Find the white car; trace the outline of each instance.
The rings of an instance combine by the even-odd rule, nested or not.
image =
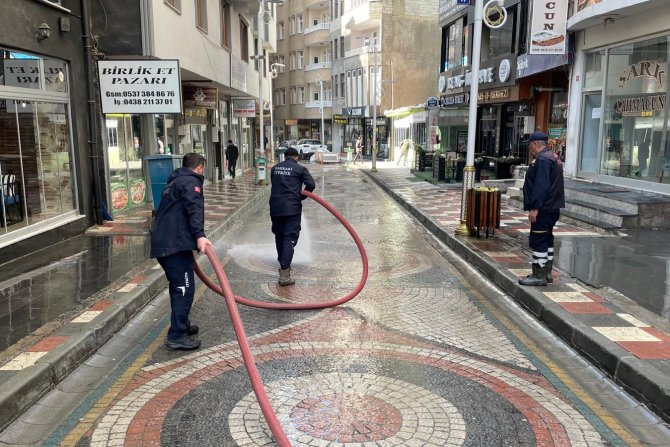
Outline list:
[[[325,144],[321,144],[320,140],[312,139],[301,139],[296,143],[291,146],[297,150],[301,158],[306,160],[311,158],[314,154],[318,152],[325,153],[329,153],[331,152]]]

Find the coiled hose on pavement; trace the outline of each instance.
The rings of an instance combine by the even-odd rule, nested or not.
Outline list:
[[[205,252],[213,267],[220,284],[219,287],[203,273],[196,261],[195,271],[199,278],[211,289],[224,297],[228,308],[241,352],[252,386],[262,412],[277,443],[281,447],[290,447],[291,445],[280,424],[267,396],[245,333],[236,303],[266,309],[295,310],[307,310],[320,309],[337,306],[347,302],[360,293],[366,283],[368,275],[368,261],[366,252],[360,239],[353,228],[344,217],[327,202],[315,194],[303,190],[302,194],[313,199],[324,207],[342,223],[354,240],[359,250],[361,256],[363,267],[360,281],[355,289],[344,297],[331,301],[319,303],[272,303],[253,300],[235,295],[221,264],[212,246],[206,248]]]

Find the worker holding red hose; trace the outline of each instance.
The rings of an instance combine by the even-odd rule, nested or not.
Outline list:
[[[173,171],[168,178],[168,182],[162,193],[151,237],[151,257],[156,258],[163,269],[168,280],[171,309],[171,324],[167,335],[166,348],[171,349],[190,350],[200,348],[200,340],[189,337],[197,334],[200,328],[190,323],[189,316],[195,292],[193,249],[203,253],[212,243],[205,237],[204,226],[204,200],[203,189],[205,158],[198,153],[189,153],[183,156],[182,167]]]
[[[295,280],[291,278],[291,264],[294,252],[294,248],[297,243],[301,228],[302,201],[307,197],[301,194],[303,183],[307,191],[312,192],[315,188],[315,183],[307,168],[298,163],[299,153],[295,148],[289,147],[285,153],[286,160],[274,166],[271,170],[271,181],[272,185],[269,203],[272,223],[272,231],[275,236],[275,240],[279,265],[280,263],[278,285],[285,286],[294,284]]]

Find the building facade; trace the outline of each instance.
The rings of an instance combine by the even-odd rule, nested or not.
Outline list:
[[[540,3],[526,0],[506,0],[501,7],[484,12],[490,23],[482,25],[480,69],[477,75],[479,83],[476,147],[476,160],[484,176],[500,179],[512,177],[511,166],[527,163],[528,151],[525,141],[530,133],[539,130],[547,132],[563,154],[566,140],[571,41],[566,31],[567,3],[559,5],[563,19],[558,24],[539,24],[555,31],[560,48],[551,52],[534,49],[534,45],[539,41],[533,27],[539,20],[533,18],[533,7],[541,7]],[[437,95],[440,100],[438,124],[440,137],[438,147],[452,158],[465,159],[468,131],[468,116],[471,73],[474,11],[475,5],[466,6],[458,5],[455,0],[441,0],[439,18],[442,34],[439,75],[437,85]],[[549,16],[554,17],[560,15],[553,9]]]
[[[80,233],[94,221],[93,162],[89,152],[87,118],[87,90],[81,80],[86,78],[84,59],[82,15],[78,1],[73,5],[62,5],[60,1],[20,0],[2,3],[0,17],[0,46],[2,67],[0,71],[0,177],[2,184],[0,211],[0,264]]]
[[[341,152],[354,145],[359,136],[363,137],[365,155],[372,154],[373,134],[377,136],[376,146],[380,157],[390,158],[394,156],[394,136],[391,119],[385,115],[385,111],[422,102],[429,93],[435,70],[429,61],[439,48],[439,35],[436,22],[437,0],[331,0],[327,2],[292,1],[278,8],[278,49],[276,60],[286,66],[276,79],[274,88],[276,133],[286,139],[319,137],[321,105],[324,111],[324,132],[327,141],[335,152]],[[318,80],[322,79],[323,95]],[[416,45],[421,45],[421,51],[416,50]],[[376,126],[372,123],[376,116]]]
[[[670,193],[670,152],[668,148],[668,101],[667,74],[670,49],[670,28],[667,2],[652,0],[623,1],[611,0],[596,2],[591,0],[580,3],[568,22],[569,29],[575,33],[576,51],[574,68],[571,78],[569,124],[568,146],[579,150],[569,151],[565,169],[569,174],[636,189]]]

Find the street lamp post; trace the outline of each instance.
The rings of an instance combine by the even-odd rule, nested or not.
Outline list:
[[[270,115],[271,126],[270,131],[271,159],[274,161],[274,132],[273,109],[274,108],[273,101],[273,79],[277,78],[278,74],[278,69],[284,68],[285,65],[280,63],[274,63],[270,65],[269,88]]]
[[[321,126],[321,143],[325,145],[324,123],[323,97],[323,80],[318,76],[315,82],[320,88],[320,97],[319,95],[320,102],[320,106]]]
[[[378,93],[377,80],[377,52],[376,39],[375,37],[374,42],[371,46],[373,57],[374,74],[373,79],[373,100],[372,104],[373,110],[373,131],[372,154],[371,172],[377,172],[376,166],[377,154],[376,144],[377,140],[377,97]],[[367,49],[370,50],[370,47]]]

